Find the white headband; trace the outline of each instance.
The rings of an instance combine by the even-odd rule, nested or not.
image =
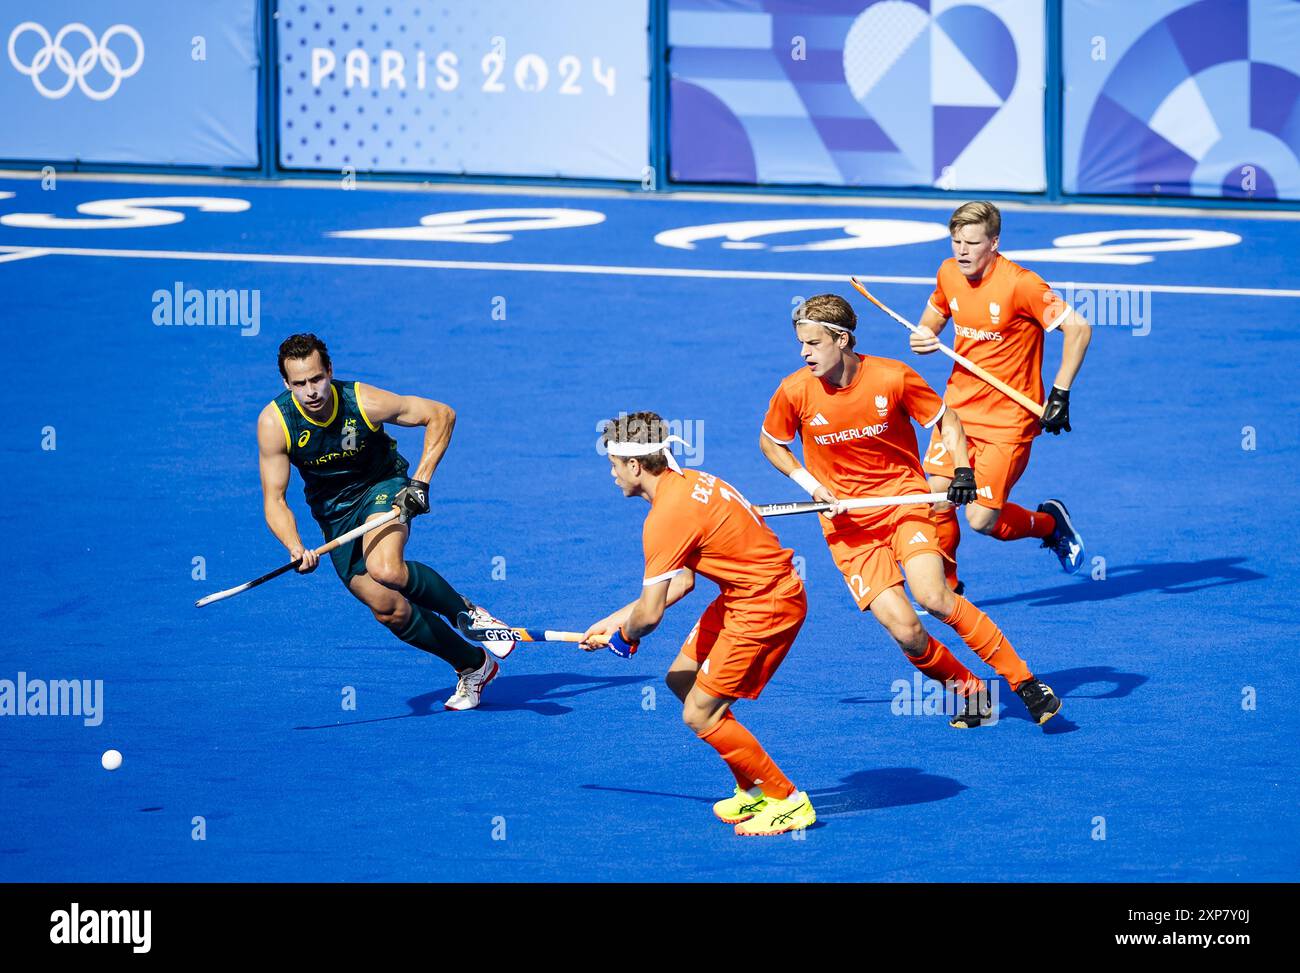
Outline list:
[[[679,443],[685,446],[689,445],[683,438],[672,434],[659,443],[613,442],[606,444],[607,454],[624,458],[638,458],[652,455],[660,452],[664,452],[669,468],[680,475],[682,471],[672,452],[671,447],[673,443]]]
[[[837,331],[845,333],[852,334],[853,330],[839,325],[807,318],[800,318],[796,320],[796,324],[803,325],[819,325]]]

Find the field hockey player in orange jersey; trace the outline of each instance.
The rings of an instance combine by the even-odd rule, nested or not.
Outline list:
[[[966,458],[966,441],[961,421],[912,368],[896,360],[855,353],[856,314],[846,300],[829,293],[809,298],[796,309],[795,332],[804,366],[781,381],[771,399],[760,437],[761,451],[776,468],[802,486],[814,500],[835,504],[850,499],[926,493],[912,420],[935,430],[956,464],[946,492],[952,504],[969,503],[977,493],[976,480]],[[914,505],[860,510],[830,509],[821,519],[826,542],[860,610],[870,610],[920,672],[952,688],[958,697],[951,725],[962,729],[995,721],[985,683],[926,631],[903,590],[904,578],[921,607],[953,629],[970,649],[1007,681],[1040,725],[1060,710],[1060,699],[1033,674],[992,619],[945,583],[944,560],[929,505]],[[805,469],[789,446],[801,437]]]
[[[670,447],[681,439],[667,435],[666,425],[656,413],[642,412],[611,419],[603,433],[613,479],[626,497],[640,496],[652,504],[642,529],[645,566],[639,598],[590,626],[584,635],[584,648],[608,648],[627,659],[659,624],[666,609],[693,590],[697,574],[714,582],[722,590],[694,626],[666,675],[666,683],[682,702],[686,725],[718,752],[735,777],[735,794],[714,804],[714,814],[744,836],[772,835],[809,827],[817,818],[806,793],[796,787],[731,711],[736,699],[757,699],[790,649],[805,619],[807,604],[803,583],[795,572],[791,555],[751,505],[727,482],[709,473],[679,468]]]
[[[954,323],[953,350],[1036,402],[1044,402],[1042,367],[1045,334],[1059,330],[1064,336],[1061,361],[1041,419],[960,365],[955,365],[943,399],[961,417],[980,494],[966,509],[967,523],[976,531],[1002,541],[1037,538],[1055,553],[1066,573],[1076,573],[1086,556],[1083,540],[1061,499],[1047,499],[1033,511],[1008,501],[1012,489],[1026,469],[1034,438],[1044,430],[1055,435],[1070,431],[1069,390],[1084,359],[1091,335],[1090,325],[1049,288],[1040,276],[997,253],[1002,219],[996,205],[978,200],[959,207],[949,221],[953,255],[939,267],[935,289],[910,343],[916,354],[931,354],[939,348],[938,336],[951,318]],[[940,544],[947,557],[949,585],[964,592],[956,573],[956,553],[961,537],[955,509],[950,504],[934,508]],[[937,434],[930,441],[923,466],[933,491],[946,491],[955,467],[947,448]]]

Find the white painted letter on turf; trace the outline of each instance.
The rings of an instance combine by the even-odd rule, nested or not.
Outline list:
[[[129,229],[155,227],[183,222],[186,214],[174,211],[179,208],[192,208],[202,212],[225,213],[239,213],[250,209],[249,201],[227,197],[141,197],[90,201],[76,206],[77,211],[90,219],[57,217],[51,214],[25,213],[13,213],[0,216],[0,224],[14,227],[40,229]]]
[[[948,239],[949,235],[946,224],[907,220],[849,218],[753,220],[691,226],[662,231],[655,236],[655,242],[663,246],[694,251],[698,242],[720,240],[723,249],[770,250],[774,252],[827,251],[890,247]],[[813,230],[840,230],[843,235],[809,243],[771,246],[754,238],[780,234],[801,233]]]
[[[487,244],[507,242],[512,239],[512,232],[574,228],[598,224],[605,221],[605,215],[597,211],[562,208],[512,208],[456,211],[431,214],[421,217],[419,226],[408,226],[355,230],[333,231],[328,236],[344,238]]]

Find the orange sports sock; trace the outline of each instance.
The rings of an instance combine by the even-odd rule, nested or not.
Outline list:
[[[698,737],[716,749],[733,773],[738,783],[746,790],[758,785],[769,798],[783,799],[794,793],[796,789],[754,737],[728,710],[725,716]],[[749,787],[744,787],[745,780],[752,782]]]
[[[956,587],[957,579],[956,553],[960,542],[960,529],[955,506],[940,512],[932,512],[932,518],[935,524],[937,541],[944,556],[944,571],[950,588]]]
[[[1055,519],[1049,514],[1042,512],[1032,512],[1023,507],[1007,502],[1001,509],[999,518],[990,536],[1003,541],[1017,540],[1028,537],[1047,538],[1056,528]]]
[[[951,627],[976,654],[1006,680],[1013,690],[1031,677],[1030,671],[998,627],[985,613],[962,596],[954,595],[955,605],[953,613],[942,621]]]
[[[746,775],[743,770],[734,765],[729,765],[737,784],[742,790],[749,791],[753,790],[756,786],[751,778]],[[721,719],[725,720],[735,720],[734,714],[729,708]]]
[[[945,685],[956,684],[960,695],[965,696],[981,688],[982,681],[957,659],[948,648],[931,636],[924,654],[919,657],[905,656],[923,674]]]

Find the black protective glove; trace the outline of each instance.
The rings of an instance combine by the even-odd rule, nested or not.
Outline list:
[[[1040,420],[1040,424],[1043,430],[1054,435],[1059,435],[1062,430],[1070,433],[1071,429],[1069,421],[1069,391],[1054,386],[1044,407],[1044,413]]]
[[[951,504],[962,505],[970,503],[976,499],[977,491],[973,470],[969,467],[962,467],[954,469],[954,474],[947,491],[947,499]]]
[[[395,495],[394,502],[401,511],[401,518],[403,522],[421,514],[428,513],[430,509],[428,497],[429,483],[409,478],[406,486]]]

